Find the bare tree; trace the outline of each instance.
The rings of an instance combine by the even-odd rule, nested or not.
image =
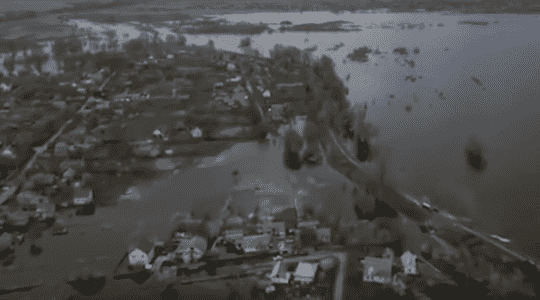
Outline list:
[[[108,30],[103,33],[107,36],[108,40],[110,49],[114,49],[112,50],[117,52],[119,43],[118,42],[117,32],[114,30]]]

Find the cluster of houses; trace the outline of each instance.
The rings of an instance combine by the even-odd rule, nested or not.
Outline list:
[[[301,254],[308,245],[303,240],[302,236],[308,234],[314,235],[315,244],[331,244],[331,228],[322,228],[317,221],[307,221],[297,222],[296,215],[282,211],[274,215],[261,212],[256,219],[245,219],[237,215],[230,215],[219,221],[220,225],[217,236],[209,237],[208,232],[203,229],[210,221],[188,218],[182,220],[181,225],[174,230],[169,241],[152,243],[146,240],[129,252],[127,259],[128,266],[133,270],[147,269],[156,272],[162,271],[163,264],[170,264],[174,261],[175,268],[179,269],[199,264],[216,263],[223,260],[232,259],[247,259],[261,255],[276,255],[285,256]]]
[[[393,250],[386,248],[381,256],[382,257],[376,257],[366,256],[361,262],[363,266],[363,281],[369,283],[390,284],[398,294],[405,295],[407,288],[408,279],[412,279],[420,275],[417,269],[417,256],[407,250],[396,260]]]

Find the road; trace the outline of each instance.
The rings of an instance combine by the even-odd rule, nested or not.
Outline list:
[[[313,203],[316,211],[323,211],[342,215],[353,219],[352,209],[346,205],[334,205],[338,198],[341,204],[346,201],[347,197],[341,188],[345,179],[327,166],[291,172],[282,165],[282,143],[272,144],[260,144],[256,142],[238,143],[218,156],[202,159],[197,167],[191,167],[163,172],[158,178],[136,183],[135,187],[140,191],[140,201],[119,201],[118,205],[98,208],[95,215],[67,220],[71,227],[69,235],[53,237],[46,231],[41,241],[44,251],[38,259],[22,252],[15,263],[15,271],[3,270],[0,275],[3,279],[1,283],[6,288],[17,285],[16,274],[18,269],[44,269],[53,265],[66,265],[70,268],[48,278],[65,278],[66,274],[75,270],[82,261],[90,262],[97,259],[103,271],[110,274],[125,252],[129,245],[138,241],[142,236],[164,238],[169,232],[173,216],[178,212],[183,213],[192,211],[197,215],[202,215],[207,212],[213,217],[218,216],[233,184],[232,175],[233,170],[239,170],[239,180],[241,184],[256,183],[258,178],[265,178],[266,184],[272,184],[290,190],[303,189],[302,203]],[[49,295],[42,291],[39,299],[54,299]],[[17,299],[11,295],[0,296],[0,299]],[[24,279],[29,283],[38,279],[29,276]],[[253,199],[240,197],[237,201],[249,201]],[[121,288],[112,283],[112,287]]]

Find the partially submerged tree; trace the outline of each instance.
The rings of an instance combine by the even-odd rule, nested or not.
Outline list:
[[[118,49],[119,44],[117,34],[118,33],[114,30],[108,30],[103,33],[107,36],[109,44],[109,48],[112,49],[114,50],[112,51],[117,51]]]
[[[247,48],[251,47],[251,44],[252,42],[250,37],[246,37],[244,38],[240,41],[239,48]]]

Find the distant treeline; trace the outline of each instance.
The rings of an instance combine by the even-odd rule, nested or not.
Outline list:
[[[65,7],[53,10],[47,11],[47,13],[60,13],[75,12],[88,10],[108,8],[139,3],[142,2],[146,2],[143,0],[116,0],[107,3],[103,3],[97,0],[92,0],[94,1],[89,1],[77,3],[73,3],[70,7]]]
[[[97,9],[109,8],[139,3],[145,0],[117,0],[107,3],[102,3],[96,0],[92,1],[71,4],[70,6],[38,13],[38,12],[28,10],[26,11],[8,11],[3,13],[3,16],[0,16],[0,22],[3,22],[19,20],[35,18],[41,15],[45,15],[57,13],[63,13],[74,12]]]
[[[329,11],[337,13],[341,11],[351,11],[377,9],[388,9],[395,12],[404,12],[415,11],[418,9],[424,9],[427,11],[442,11],[447,10],[451,11],[494,12],[536,12],[540,11],[540,3],[536,0],[426,0],[360,0],[356,1],[342,0],[317,0],[313,1],[303,0],[293,0],[288,2],[271,1],[259,2],[254,1],[249,3],[221,1],[219,4],[206,1],[202,1],[187,6],[186,8],[195,9],[217,8],[224,9],[268,10],[287,11]]]
[[[33,18],[37,17],[37,13],[34,11],[6,11],[3,16],[0,17],[0,22],[12,21],[17,20]]]

